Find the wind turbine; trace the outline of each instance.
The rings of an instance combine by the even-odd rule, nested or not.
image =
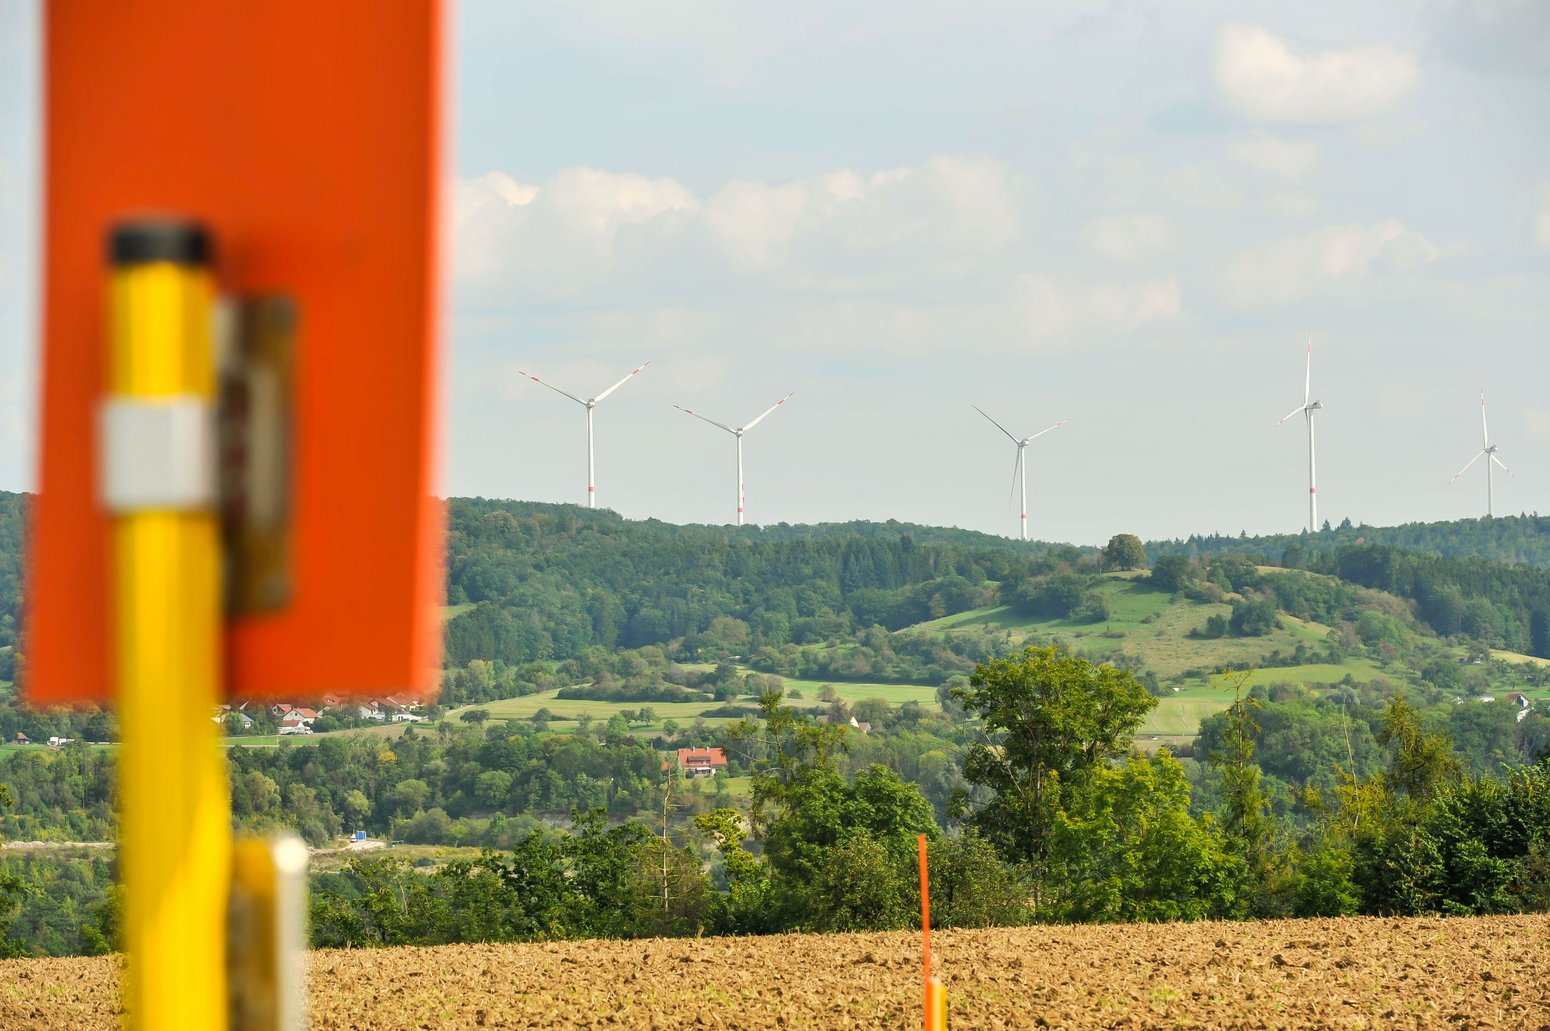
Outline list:
[[[1021,540],[1028,540],[1026,486],[1025,449],[1031,441],[1067,423],[1070,420],[1062,420],[1030,436],[1019,438],[1013,435],[982,410],[971,404],[972,407],[1005,434],[1018,448],[1014,467],[1013,488],[1021,483],[1021,503],[1020,526]]]
[[[1467,469],[1482,457],[1486,457],[1488,512],[1488,517],[1493,516],[1492,482],[1491,465],[1494,463],[1510,476],[1511,472],[1497,456],[1499,448],[1489,442],[1483,386],[1480,393],[1480,402],[1482,421],[1482,449],[1453,477],[1453,481],[1457,481]]]
[[[741,526],[744,522],[744,485],[742,451],[742,436],[756,426],[793,396],[793,392],[783,397],[744,426],[734,428],[708,418],[682,406],[673,405],[679,410],[733,435],[736,443],[737,510],[737,525]]]
[[[584,406],[586,410],[587,444],[587,499],[589,508],[595,508],[596,497],[593,422],[593,410],[595,406],[647,367],[651,363],[647,361],[634,369],[626,376],[593,398],[583,399],[571,394],[524,371],[518,370],[520,374]]]
[[[1285,423],[1301,412],[1306,418],[1308,435],[1309,471],[1309,534],[1318,532],[1316,495],[1314,413],[1322,408],[1322,402],[1311,399],[1311,334],[1307,346],[1307,371],[1305,381],[1305,399],[1303,404],[1293,410],[1275,424],[1278,426]]]

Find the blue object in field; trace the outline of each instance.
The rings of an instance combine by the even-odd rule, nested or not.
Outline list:
[[[367,835],[364,830],[357,830],[354,834],[354,840],[358,841],[362,841],[366,840]]]

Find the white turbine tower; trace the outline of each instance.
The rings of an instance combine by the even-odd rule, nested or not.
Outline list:
[[[971,404],[973,408],[1000,430],[1018,447],[1014,467],[1013,490],[1021,483],[1021,501],[1020,528],[1021,540],[1028,540],[1028,521],[1025,457],[1025,449],[1031,441],[1067,423],[1070,420],[1062,420],[1030,436],[1019,438],[1013,435],[981,409]]]
[[[520,374],[584,406],[586,410],[587,450],[587,499],[589,508],[595,508],[596,497],[593,424],[593,410],[595,406],[647,367],[651,363],[647,361],[634,369],[626,376],[593,398],[583,399],[567,392],[528,373],[518,370]]]
[[[1305,380],[1305,402],[1275,424],[1278,426],[1285,423],[1301,412],[1306,418],[1308,435],[1309,473],[1309,534],[1318,532],[1315,463],[1314,413],[1322,408],[1322,402],[1311,399],[1311,334],[1307,346],[1307,370]]]
[[[1480,396],[1480,404],[1482,420],[1482,448],[1452,479],[1456,482],[1466,470],[1482,457],[1486,457],[1488,517],[1493,516],[1492,480],[1491,467],[1493,463],[1501,468],[1510,476],[1511,472],[1497,456],[1499,448],[1489,442],[1485,400],[1482,386]]]
[[[708,418],[682,406],[673,405],[679,410],[733,435],[735,439],[736,454],[737,512],[737,525],[743,525],[745,501],[742,452],[742,436],[771,414],[793,396],[793,392],[782,398],[744,426],[734,428]]]

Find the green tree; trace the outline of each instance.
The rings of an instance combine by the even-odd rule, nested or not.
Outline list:
[[[1189,815],[1190,790],[1182,765],[1163,749],[1156,757],[1134,754],[1120,764],[1105,763],[1093,769],[1091,777],[1070,794],[1068,807],[1057,815],[1050,843],[1052,870],[1047,883],[1049,897],[1039,910],[1042,918],[1064,921],[1159,921],[1202,918],[1227,913],[1234,900],[1233,886],[1239,878],[1237,866],[1208,821],[1198,822]]]
[[[929,864],[931,915],[934,927],[982,927],[1014,925],[1025,922],[1029,915],[1027,903],[1029,887],[1015,869],[1002,861],[992,845],[971,829],[959,836],[939,838],[929,844]]]
[[[1282,911],[1282,895],[1287,886],[1284,866],[1276,848],[1274,824],[1262,783],[1262,770],[1253,760],[1257,736],[1261,728],[1254,715],[1261,703],[1245,691],[1250,673],[1226,673],[1235,697],[1221,719],[1219,745],[1208,754],[1208,763],[1220,776],[1224,803],[1221,826],[1230,851],[1241,861],[1245,882],[1239,894],[1252,914],[1259,917],[1276,915]]]
[[[0,959],[13,958],[27,955],[27,950],[22,942],[13,940],[7,936],[7,927],[22,896],[27,890],[26,885],[16,876],[0,870]],[[0,782],[0,825],[4,825],[4,811],[15,804],[6,783]]]
[[[1270,634],[1277,625],[1275,604],[1269,597],[1256,596],[1250,598],[1234,599],[1231,604],[1231,616],[1229,624],[1233,634],[1239,636],[1264,636]]]
[[[1154,561],[1148,577],[1148,582],[1159,589],[1172,592],[1182,589],[1189,579],[1191,570],[1191,564],[1187,556],[1179,553],[1174,553],[1161,556]]]
[[[1145,549],[1139,538],[1132,534],[1122,533],[1113,535],[1103,551],[1103,557],[1106,567],[1124,570],[1130,570],[1144,567],[1146,563]]]
[[[832,766],[813,766],[803,770],[782,797],[778,813],[765,834],[765,850],[782,919],[787,925],[829,930],[902,926],[898,914],[909,912],[909,871],[919,833],[934,839],[939,833],[929,804],[916,788],[882,765],[872,764],[849,785]],[[841,898],[848,889],[856,895],[851,902]]]
[[[1413,801],[1425,801],[1441,788],[1458,782],[1463,774],[1447,734],[1441,731],[1427,731],[1422,727],[1419,712],[1402,696],[1395,696],[1383,714],[1381,727],[1377,735],[1379,743],[1390,749],[1391,759],[1385,781],[1390,790],[1402,792]]]
[[[694,824],[699,831],[709,837],[721,856],[725,890],[712,900],[711,923],[716,933],[729,934],[765,933],[775,930],[774,898],[768,867],[744,846],[745,833],[742,814],[732,808],[719,808],[714,811],[694,817]]]
[[[985,662],[976,668],[967,687],[954,688],[953,697],[981,723],[982,738],[969,749],[964,768],[966,778],[990,796],[970,815],[971,823],[1007,857],[1028,867],[1037,887],[1048,873],[1050,837],[1060,812],[1063,790],[1079,788],[1096,768],[1128,753],[1136,727],[1156,703],[1133,674],[1108,665],[1098,665],[1055,647],[1027,649],[1017,656]]]

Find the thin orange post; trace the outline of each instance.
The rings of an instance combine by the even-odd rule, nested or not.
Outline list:
[[[946,1031],[946,996],[941,982],[933,975],[930,937],[929,887],[927,841],[926,835],[919,834],[918,844],[923,942],[923,1031]]]

